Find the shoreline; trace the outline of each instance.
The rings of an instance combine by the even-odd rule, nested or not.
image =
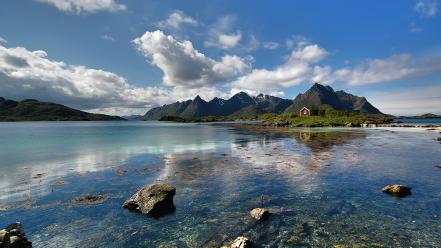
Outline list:
[[[387,124],[363,124],[360,126],[316,126],[312,127],[304,126],[282,125],[275,125],[272,123],[266,123],[262,122],[258,123],[224,123],[220,122],[215,124],[231,126],[236,127],[250,127],[254,128],[259,127],[267,129],[274,129],[278,130],[285,129],[314,129],[325,128],[348,129],[388,129],[390,128],[395,129],[410,130],[414,130],[434,132],[441,132],[441,125],[434,125],[430,124],[426,125],[419,125],[399,124],[395,123]]]

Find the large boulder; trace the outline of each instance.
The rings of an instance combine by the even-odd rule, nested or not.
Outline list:
[[[270,215],[270,213],[267,209],[263,208],[256,208],[250,211],[250,215],[255,219],[261,221],[267,220]]]
[[[28,240],[23,229],[21,225],[22,224],[18,222],[8,226],[4,229],[0,230],[0,248],[31,248],[32,246],[32,242],[28,241]]]
[[[173,202],[173,198],[176,192],[176,189],[173,185],[162,183],[155,184],[146,186],[138,191],[128,200],[124,202],[123,207],[146,214],[153,216],[160,216],[174,211],[175,207]]]
[[[413,189],[409,186],[401,185],[387,185],[389,186],[385,186],[382,190],[384,192],[392,195],[401,197],[406,196],[411,194],[411,189]]]
[[[229,245],[227,246],[223,246],[220,248],[250,248],[252,247],[252,243],[248,238],[241,236],[237,238]]]

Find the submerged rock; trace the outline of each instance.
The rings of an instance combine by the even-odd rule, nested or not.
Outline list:
[[[50,184],[53,186],[64,186],[68,185],[68,182],[64,181],[54,181],[54,182]]]
[[[173,198],[176,192],[176,189],[173,185],[162,183],[155,184],[146,186],[138,191],[128,200],[124,202],[123,207],[146,214],[154,216],[160,216],[174,211],[175,207],[173,202]]]
[[[250,215],[255,219],[261,221],[267,220],[269,218],[270,214],[270,213],[267,209],[263,208],[256,208],[250,211]]]
[[[388,193],[392,195],[401,197],[406,196],[411,194],[411,187],[403,185],[387,185],[389,186],[385,186],[382,190],[383,192]]]
[[[31,248],[33,243],[29,241],[26,236],[21,225],[22,224],[18,222],[13,224],[12,224],[7,227],[4,229],[0,230],[0,247],[3,248]]]
[[[345,200],[343,200],[339,202],[325,214],[329,216],[340,215],[347,215],[353,213],[356,209],[356,208],[352,203]]]
[[[241,236],[237,238],[229,245],[227,246],[223,246],[220,248],[250,248],[252,247],[252,243],[248,238]]]
[[[84,196],[78,197],[74,199],[74,203],[85,204],[98,204],[104,202],[106,199],[106,197],[102,195],[88,195]]]

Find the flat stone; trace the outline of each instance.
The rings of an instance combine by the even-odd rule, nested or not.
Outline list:
[[[226,246],[222,246],[221,248],[250,248],[252,247],[252,243],[248,238],[241,236],[239,237],[237,237],[230,245]]]
[[[173,202],[173,198],[176,192],[176,189],[172,184],[158,183],[159,184],[148,185],[139,190],[128,200],[122,206],[131,210],[154,216],[160,216],[174,211],[175,207]]]
[[[392,195],[401,197],[406,196],[411,194],[411,189],[413,189],[409,186],[401,185],[387,185],[389,186],[385,186],[382,190],[384,192]]]
[[[250,215],[255,219],[261,221],[267,220],[270,215],[270,213],[267,209],[263,208],[256,208],[250,211]]]

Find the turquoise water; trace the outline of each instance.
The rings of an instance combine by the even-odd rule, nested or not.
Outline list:
[[[401,124],[414,125],[441,125],[441,118],[398,118],[394,120],[397,121],[401,122]]]
[[[201,124],[182,124],[147,122],[39,122],[35,123],[0,123],[0,227],[19,220],[36,247],[154,247],[175,245],[179,247],[216,247],[241,235],[249,237],[260,247],[332,247],[336,245],[366,247],[441,247],[441,169],[436,166],[441,164],[441,144],[436,140],[440,133],[400,129],[380,130],[370,129],[274,129],[246,128]],[[159,181],[171,183],[178,187],[175,198],[176,212],[158,219],[127,211],[120,205],[142,186]],[[412,195],[399,200],[379,191],[383,186],[395,183],[408,184],[413,187]],[[250,218],[248,213],[253,207],[269,207],[274,213],[267,222],[257,223]],[[78,203],[75,199],[85,195],[104,195],[104,201],[93,204]],[[56,181],[63,181],[65,185],[52,185]]]

